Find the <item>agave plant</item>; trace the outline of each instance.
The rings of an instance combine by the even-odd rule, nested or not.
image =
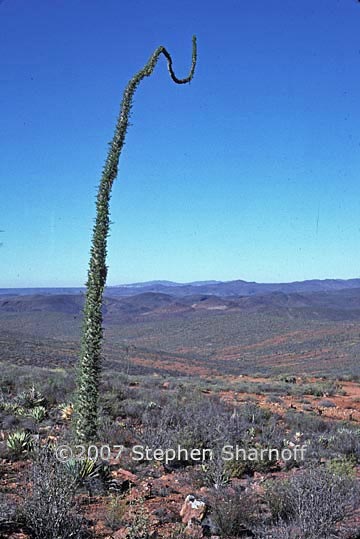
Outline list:
[[[73,404],[70,403],[70,404],[63,403],[59,405],[58,408],[60,411],[61,419],[63,420],[67,420],[71,419],[72,416],[74,411]]]
[[[75,459],[69,459],[65,464],[66,470],[72,477],[78,487],[87,487],[88,492],[91,496],[94,485],[99,484],[103,486],[111,483],[111,474],[108,466],[103,463],[103,462],[88,458],[79,460]]]
[[[28,452],[32,451],[34,447],[34,443],[33,438],[30,434],[24,431],[18,431],[9,434],[7,441],[7,446],[14,454],[19,455]]]
[[[36,406],[27,412],[27,416],[32,418],[39,422],[43,421],[46,417],[47,415],[47,411],[45,407],[43,406]]]
[[[33,385],[30,389],[23,392],[18,395],[16,399],[16,402],[19,406],[30,409],[39,406],[46,406],[46,399]]]
[[[2,402],[0,406],[0,409],[3,411],[8,412],[15,415],[20,415],[20,416],[25,414],[25,409],[17,404],[18,403],[6,402]]]
[[[68,472],[75,478],[80,482],[90,479],[103,478],[107,476],[108,471],[108,467],[103,464],[105,463],[89,458],[81,459],[77,459],[73,458],[66,461],[65,466]]]

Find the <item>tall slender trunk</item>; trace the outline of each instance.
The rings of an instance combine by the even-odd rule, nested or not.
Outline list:
[[[167,61],[168,70],[171,78],[176,84],[185,84],[192,80],[196,65],[197,55],[196,36],[192,40],[192,63],[188,76],[183,79],[178,79],[173,70],[171,56],[163,46],[158,47],[141,70],[133,76],[126,87],[123,96],[118,120],[103,171],[98,191],[96,206],[96,220],[94,225],[88,272],[86,295],[83,320],[80,363],[78,369],[77,392],[74,417],[76,434],[78,439],[84,441],[91,441],[96,437],[98,422],[98,410],[99,388],[101,368],[101,345],[103,336],[102,313],[103,294],[106,282],[107,272],[106,260],[107,250],[107,240],[110,226],[109,207],[112,186],[118,172],[118,165],[121,152],[124,145],[134,94],[140,82],[146,77],[151,75],[159,58],[163,54]]]

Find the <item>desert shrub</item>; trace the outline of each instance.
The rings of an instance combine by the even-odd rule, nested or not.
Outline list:
[[[354,374],[345,374],[337,377],[340,381],[350,381],[359,382],[360,380],[360,375]]]
[[[281,374],[277,376],[278,380],[289,384],[296,384],[297,382],[296,377],[292,375],[285,374]]]
[[[295,396],[310,395],[321,397],[337,395],[344,395],[345,393],[337,382],[313,382],[315,383],[310,383],[294,384],[291,388],[290,394]]]
[[[306,460],[313,459],[318,461],[322,458],[353,457],[360,462],[360,429],[357,429],[346,423],[342,424],[338,422],[325,421],[321,417],[300,412],[288,412],[285,417],[288,430],[293,435],[297,432],[302,433],[302,440],[307,443]]]
[[[47,448],[38,453],[32,467],[31,478],[31,490],[24,493],[23,505],[20,509],[20,519],[31,532],[31,536],[35,539],[78,539],[84,537],[83,519],[76,511],[75,495],[76,481],[70,474],[64,473],[64,466],[56,460],[52,452]]]
[[[149,404],[147,401],[141,400],[126,399],[123,403],[122,407],[123,411],[122,417],[132,418],[132,419],[141,421],[143,417],[146,413],[149,408]]]
[[[112,530],[116,530],[122,525],[126,511],[126,501],[121,497],[115,495],[111,495],[106,502],[105,506],[104,519],[106,523]]]
[[[38,391],[40,391],[50,402],[57,392],[57,386],[59,386],[58,392],[64,395],[74,388],[72,371],[65,371],[58,369],[43,368],[25,365],[20,366],[1,363],[0,385],[5,395],[10,396],[24,391],[24,389],[31,389],[35,384]]]
[[[111,377],[106,377],[101,384],[101,411],[114,419],[117,417],[125,417],[127,414],[127,406],[134,401],[146,401],[146,390],[142,384],[141,389],[137,387],[137,381],[135,387],[129,387],[130,379],[126,378],[120,373],[113,373]],[[151,380],[152,384],[146,384],[154,390],[154,380]],[[157,389],[157,396],[159,393]]]
[[[334,402],[327,399],[322,399],[317,403],[319,407],[329,408],[333,408],[337,406],[336,405]]]
[[[310,405],[313,403],[305,396],[303,396],[299,398],[298,401],[299,402],[303,404],[307,404]]]
[[[50,372],[48,378],[42,382],[40,386],[42,392],[46,397],[49,404],[53,406],[60,403],[64,401],[71,401],[74,392],[75,386],[75,382],[73,373],[69,372],[70,373],[62,372]]]
[[[30,416],[26,416],[24,417],[20,417],[19,419],[18,426],[18,430],[23,430],[29,433],[33,434],[37,434],[39,431],[39,426],[38,422],[32,417]]]
[[[117,417],[124,416],[124,409],[123,402],[126,398],[126,394],[121,391],[116,392],[114,391],[109,391],[102,395],[101,402],[101,408],[100,413],[104,413],[108,415],[113,419],[116,419]]]
[[[15,506],[4,493],[0,492],[0,531],[5,530],[7,526],[11,525],[15,519]]]
[[[293,432],[302,432],[306,434],[306,436],[310,435],[314,435],[326,433],[331,431],[333,427],[331,423],[326,421],[318,416],[307,414],[300,412],[295,412],[291,411],[286,413],[285,418],[286,423],[289,429]]]
[[[283,404],[284,401],[279,397],[277,395],[271,394],[267,397],[266,402],[270,403],[279,404]]]
[[[98,433],[98,439],[101,444],[114,445],[126,445],[127,443],[131,444],[131,433],[129,429],[126,425],[126,421],[121,421],[121,422],[113,420],[110,416],[105,415],[100,417]]]
[[[7,363],[1,363],[0,385],[4,393],[8,395],[16,393],[19,390],[25,387],[30,385],[32,380],[34,376],[34,372],[38,369],[27,366],[22,366],[14,365]]]
[[[306,453],[306,458],[320,461],[320,459],[329,459],[343,456],[346,457],[355,456],[357,459],[360,454],[360,449],[359,444],[360,440],[353,432],[349,430],[348,437],[346,433],[347,429],[339,428],[335,422],[329,422],[327,430],[321,433],[310,433],[310,435],[305,431],[304,437],[308,446]]]
[[[336,475],[349,477],[354,478],[356,477],[356,459],[353,457],[341,457],[332,459],[327,462],[327,469],[332,473]]]
[[[334,431],[333,436],[330,437],[328,443],[328,448],[334,452],[334,453],[348,457],[354,457],[359,463],[360,459],[360,430],[352,428],[344,427],[339,427]]]
[[[283,447],[283,443],[286,432],[284,427],[279,421],[278,416],[274,414],[270,416],[267,422],[263,424],[259,430],[258,439],[262,445],[274,448],[280,449]]]
[[[1,424],[1,428],[5,430],[6,431],[8,431],[18,426],[20,422],[19,418],[16,415],[7,413],[8,412],[2,412],[0,415]]]
[[[289,523],[301,532],[300,536],[309,539],[327,539],[335,535],[338,523],[343,521],[345,517],[351,514],[355,506],[359,505],[359,488],[357,482],[348,477],[335,474],[324,468],[310,468],[304,470],[285,481],[278,481],[268,485],[265,496],[268,502],[274,523],[280,519]]]
[[[341,457],[348,458],[352,458],[359,463],[360,459],[360,430],[347,425],[341,426],[334,424],[329,424],[329,430],[317,436],[312,436],[310,447],[312,456],[331,458],[337,458]]]
[[[278,380],[270,380],[266,382],[255,382],[241,381],[236,387],[236,391],[243,393],[251,393],[262,394],[273,393],[277,395],[290,395],[297,396],[312,395],[321,397],[324,396],[331,396],[337,394],[344,394],[344,392],[339,384],[335,382],[321,382],[309,383],[305,382],[297,383],[296,377],[286,377],[282,380],[281,376]]]
[[[309,412],[313,412],[314,410],[314,409],[313,405],[308,403],[304,403],[303,408],[304,411]]]
[[[245,493],[243,488],[237,486],[230,489],[223,489],[215,491],[212,495],[210,500],[211,510],[210,514],[215,528],[221,537],[237,537],[244,536],[255,527],[259,519],[258,507],[258,503],[253,494]]]
[[[278,519],[280,520],[274,524],[268,524],[264,523],[258,526],[254,532],[254,536],[257,539],[304,539],[304,537],[301,533],[299,529],[296,529],[291,523],[283,521],[282,519]]]
[[[150,539],[151,535],[150,536],[149,518],[141,506],[140,509],[135,515],[128,530],[127,539]]]
[[[205,461],[195,475],[195,480],[201,484],[219,489],[223,487],[229,483],[232,478],[240,478],[246,474],[252,475],[256,472],[264,473],[274,468],[276,461],[274,456],[271,460],[265,451],[264,457],[258,460],[244,459],[240,456],[237,458],[234,450],[234,458],[229,459],[230,453],[226,452],[226,460],[223,456],[220,447],[214,451],[212,459]],[[265,449],[269,446],[263,446],[257,442],[252,442],[251,448],[258,450],[260,455],[261,449]],[[248,449],[245,444],[244,449]]]
[[[142,444],[153,448],[158,447],[163,449],[180,447],[187,449],[210,449],[216,454],[225,445],[238,445],[245,448],[255,444],[260,447],[269,446],[279,448],[283,446],[284,430],[278,425],[276,416],[252,403],[248,403],[236,408],[230,408],[215,397],[205,397],[194,392],[179,391],[169,400],[164,405],[147,408],[143,415],[140,428],[138,432],[138,438]],[[206,465],[206,476],[213,483],[220,484],[229,474],[229,470],[221,463],[215,461]],[[241,469],[249,471],[268,469],[273,463],[248,461]]]
[[[323,395],[326,396],[343,395],[347,394],[346,393],[338,382],[334,382],[328,381],[330,382],[324,382],[320,384],[320,391],[321,389]]]
[[[108,501],[105,510],[105,520],[110,527],[116,529],[121,524],[126,526],[126,531],[123,535],[124,539],[149,539],[153,535],[150,531],[150,519],[144,508],[144,498],[140,498],[132,499],[128,504],[123,498],[117,497],[111,497]]]
[[[212,448],[215,438],[225,439],[226,427],[229,420],[229,415],[222,404],[215,399],[211,399],[192,393],[179,393],[163,407],[148,407],[144,413],[142,419],[143,428],[141,434],[142,439],[149,447],[170,447],[174,448],[179,445],[184,448]]]
[[[239,407],[239,413],[244,420],[252,424],[257,425],[263,425],[269,420],[272,415],[270,411],[262,408],[254,403],[247,403]]]
[[[213,458],[202,464],[195,477],[195,480],[199,481],[201,485],[205,485],[217,489],[226,486],[232,477],[239,477],[246,471],[244,466],[240,468],[240,466],[236,469],[232,461],[226,462],[219,454],[215,454]]]
[[[265,483],[264,499],[268,505],[270,512],[274,521],[287,520],[293,511],[291,499],[291,488],[290,479],[284,479],[282,480],[270,480]]]
[[[258,383],[258,392],[259,394],[268,393],[275,393],[279,395],[290,395],[292,391],[292,387],[288,384],[284,382],[272,382],[268,383]]]
[[[158,384],[154,386],[153,379],[151,384],[130,385],[126,392],[126,398],[135,401],[142,401],[147,403],[154,402],[161,407],[167,405],[173,399],[173,394],[166,391],[159,391]],[[175,384],[174,391],[175,397],[180,394],[198,394],[200,393],[199,389],[192,385],[188,387],[181,384]]]
[[[101,391],[111,391],[115,390],[116,391],[125,387],[127,387],[132,378],[134,378],[123,372],[110,370],[107,369],[103,374],[101,381]]]
[[[189,530],[187,530],[185,525],[183,524],[175,524],[169,532],[169,536],[168,539],[192,539]]]
[[[257,389],[257,385],[253,383],[249,382],[238,382],[240,383],[236,384],[236,389],[237,393],[258,393]]]

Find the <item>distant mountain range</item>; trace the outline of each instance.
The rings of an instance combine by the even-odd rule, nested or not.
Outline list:
[[[224,374],[283,372],[323,374],[355,373],[360,375],[360,279],[344,280],[331,280],[276,284],[249,283],[244,281],[190,283],[186,284],[163,282],[138,283],[107,288],[103,306],[105,341],[104,355],[107,367],[116,370],[132,367],[131,373],[164,373],[168,375],[211,372]],[[9,289],[0,290],[0,362],[28,365],[62,367],[75,364],[78,353],[84,302],[84,288]],[[134,347],[124,367],[123,345]]]
[[[172,281],[164,280],[155,280],[153,281],[149,281],[129,284],[117,285],[111,288],[139,288],[141,289],[145,287],[180,287],[185,285],[188,286],[203,286],[207,285],[220,284],[224,282],[220,281],[213,280],[205,281],[196,281],[188,283],[180,283]]]
[[[156,281],[141,283],[122,285],[107,288],[107,294],[113,296],[125,296],[137,294],[140,292],[146,292],[167,293],[181,297],[197,294],[206,294],[224,297],[241,296],[262,295],[276,292],[293,293],[313,292],[337,290],[353,288],[360,288],[360,279],[351,279],[347,280],[333,279],[328,279],[324,280],[312,280],[288,283],[263,283],[249,282],[242,280],[237,280],[224,282],[218,281],[210,281],[187,283],[184,284],[164,281]]]
[[[286,294],[314,292],[321,292],[360,288],[360,279],[351,279],[347,280],[337,279],[331,279],[319,280],[315,279],[304,281],[285,283],[264,283],[248,282],[243,280],[225,281],[199,281],[188,283],[179,283],[163,280],[110,286],[106,288],[106,296],[119,297],[131,296],[147,292],[168,294],[178,297],[184,297],[199,294],[227,297],[249,296],[271,294],[275,292],[281,292]],[[85,287],[64,288],[14,288],[0,289],[0,295],[30,295],[39,294],[43,295],[56,294],[84,294]]]
[[[333,283],[331,288],[316,290],[316,283],[301,291],[296,291],[291,287],[289,292],[279,291],[272,291],[267,288],[267,293],[260,293],[259,289],[250,295],[235,295],[235,285],[225,289],[228,293],[223,296],[205,293],[200,286],[187,285],[171,286],[171,292],[181,290],[181,294],[146,291],[142,288],[137,288],[137,295],[132,292],[136,289],[131,287],[132,293],[125,295],[117,294],[119,290],[130,290],[125,287],[117,287],[108,289],[104,302],[103,310],[105,321],[112,323],[119,322],[133,322],[154,319],[184,316],[196,313],[202,317],[215,314],[243,312],[250,313],[261,313],[290,318],[333,320],[360,320],[360,282],[358,288],[335,288],[340,283]],[[36,293],[0,294],[0,313],[59,313],[76,317],[81,316],[84,303],[84,293]],[[184,289],[193,293],[185,294]]]

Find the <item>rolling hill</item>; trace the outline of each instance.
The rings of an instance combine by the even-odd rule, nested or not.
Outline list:
[[[106,323],[119,322],[123,319],[136,321],[145,316],[157,318],[162,316],[171,317],[197,312],[201,312],[203,316],[209,316],[214,312],[235,312],[264,313],[280,317],[326,320],[360,320],[360,287],[318,292],[305,292],[287,293],[280,291],[248,296],[224,296],[205,294],[196,294],[181,296],[155,292],[142,292],[135,295],[120,297],[109,295],[105,297],[103,310]],[[50,312],[80,316],[82,311],[84,300],[84,294],[27,294],[23,295],[0,295],[0,313]],[[112,293],[110,288],[106,294]]]
[[[118,288],[108,288],[104,303],[104,362],[114,370],[132,369],[132,372],[154,372],[181,375],[195,372],[210,375],[218,373],[273,373],[284,372],[318,374],[360,374],[360,286],[356,287],[357,281],[335,281],[310,281],[303,283],[291,283],[283,290],[261,292],[259,287],[253,295],[211,294],[202,291],[214,287],[219,293],[219,287],[230,283],[187,285],[191,294],[184,294],[183,285],[166,286],[167,293],[148,291],[146,286],[137,287],[137,294],[117,295]],[[0,295],[0,362],[66,368],[75,364],[78,356],[84,294],[77,289],[71,293],[67,290],[36,293],[13,291]],[[235,283],[230,284],[230,292],[235,290]]]

